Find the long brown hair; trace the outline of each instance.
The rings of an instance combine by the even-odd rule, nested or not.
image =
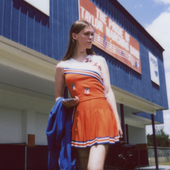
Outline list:
[[[76,33],[77,34],[85,28],[89,26],[93,27],[89,22],[80,20],[78,20],[74,22],[71,27],[69,34],[69,44],[65,55],[62,60],[63,61],[70,59],[73,55],[76,47],[76,39],[75,41],[72,37],[72,33]],[[90,49],[86,49],[86,53],[89,55],[90,54],[94,55],[95,54],[92,48]]]

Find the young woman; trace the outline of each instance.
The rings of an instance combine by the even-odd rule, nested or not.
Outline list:
[[[104,58],[100,56],[95,55],[92,49],[92,40],[94,31],[93,26],[89,23],[85,21],[77,20],[71,27],[69,37],[69,45],[66,53],[62,61],[58,63],[56,67],[55,78],[55,94],[56,100],[59,98],[64,96],[64,89],[66,84],[71,94],[73,101],[63,101],[63,105],[66,107],[76,107],[74,116],[73,120],[72,133],[72,138],[71,145],[76,148],[78,158],[77,162],[78,162],[77,166],[79,170],[103,170],[105,158],[110,144],[112,144],[119,140],[119,137],[122,137],[122,131],[117,110],[115,98],[110,84],[110,80],[108,67]]]

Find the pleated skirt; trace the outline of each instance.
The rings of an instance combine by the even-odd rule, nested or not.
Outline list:
[[[114,144],[114,143],[119,141],[119,138],[117,124],[115,116],[110,107],[106,99],[104,98],[97,98],[99,99],[94,99],[82,102],[81,102],[77,105],[76,110],[74,116],[72,130],[72,139],[71,144],[73,147],[82,148],[90,147],[96,144]]]

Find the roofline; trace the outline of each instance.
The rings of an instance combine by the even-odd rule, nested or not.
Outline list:
[[[158,48],[163,52],[164,51],[165,51],[163,47],[147,32],[143,27],[130,13],[116,0],[108,0],[117,7],[117,9],[119,9],[134,25],[147,37],[148,37],[151,42]]]

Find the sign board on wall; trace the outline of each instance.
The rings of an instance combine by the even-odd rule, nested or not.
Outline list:
[[[159,77],[158,62],[157,58],[151,53],[149,51],[149,58],[150,68],[151,80],[158,85],[160,85]]]
[[[49,11],[50,5],[49,7],[50,3],[49,1],[51,0],[23,0],[25,1],[39,10],[45,14],[49,16],[50,15],[49,13],[50,9]]]
[[[122,28],[102,11],[97,7],[89,0],[79,0],[79,19],[81,20],[85,20],[92,24],[94,28],[94,31],[93,44],[117,59],[131,68],[141,74],[141,64],[139,47],[139,43]]]

